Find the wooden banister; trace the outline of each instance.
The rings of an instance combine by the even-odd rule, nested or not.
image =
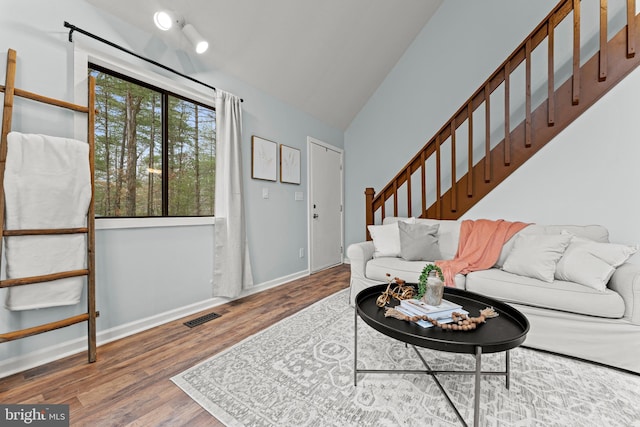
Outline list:
[[[599,0],[599,51],[581,66],[580,50],[581,0],[562,0],[494,72],[430,139],[378,194],[371,187],[366,190],[366,225],[374,224],[377,212],[381,212],[381,220],[386,217],[385,204],[393,196],[393,216],[399,216],[398,191],[406,192],[407,204],[406,215],[411,217],[414,198],[421,197],[421,217],[457,219],[543,146],[636,67],[639,63],[635,56],[635,46],[640,41],[636,30],[639,19],[635,12],[635,0],[627,0],[627,25],[612,38],[608,40],[608,0]],[[570,15],[572,28],[571,63],[572,75],[556,89],[555,84],[556,48],[555,28]],[[547,100],[534,109],[532,102],[532,56],[535,49],[544,42],[547,48]],[[524,67],[524,119],[512,129],[511,116],[511,99],[514,89],[511,85],[511,75],[522,63]],[[504,138],[496,144],[492,142],[491,96],[502,84],[504,91],[504,119]],[[485,113],[484,152],[481,159],[474,159],[474,112],[484,104]],[[466,122],[468,130],[466,173],[457,179],[459,164],[456,130]],[[420,191],[413,192],[412,176],[420,169]],[[434,164],[435,180],[428,179],[427,163],[431,160]],[[442,172],[449,172],[452,179],[443,181]],[[426,199],[435,195],[435,200],[428,206]],[[444,159],[442,153],[450,153],[450,158]],[[450,152],[442,146],[450,143]],[[465,190],[459,192],[460,184]]]

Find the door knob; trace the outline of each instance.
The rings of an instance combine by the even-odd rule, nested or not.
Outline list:
[[[320,216],[317,214],[313,214],[313,218],[316,219]]]

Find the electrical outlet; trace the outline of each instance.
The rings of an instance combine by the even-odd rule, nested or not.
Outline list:
[[[299,251],[299,258],[304,258],[304,248],[300,248]]]

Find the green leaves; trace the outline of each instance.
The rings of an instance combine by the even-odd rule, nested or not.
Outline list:
[[[436,271],[440,279],[444,282],[444,278],[441,268],[434,264],[427,264],[423,269],[419,278],[418,289],[417,295],[416,295],[415,299],[421,299],[426,292],[427,286],[427,279],[430,272],[434,270]]]

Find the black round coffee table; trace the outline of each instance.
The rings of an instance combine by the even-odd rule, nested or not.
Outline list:
[[[509,350],[518,346],[524,342],[529,328],[529,322],[523,314],[507,304],[479,294],[455,288],[445,288],[444,299],[459,304],[473,316],[477,316],[479,311],[487,307],[493,307],[500,316],[488,320],[473,331],[460,331],[444,330],[435,327],[425,328],[415,323],[384,316],[385,309],[376,306],[376,300],[388,286],[384,284],[367,288],[358,294],[355,301],[354,380],[354,385],[357,385],[357,373],[418,373],[431,375],[462,423],[466,423],[437,378],[436,374],[452,374],[475,375],[474,408],[474,427],[479,424],[480,375],[498,375],[505,376],[506,388],[509,388]],[[426,370],[357,370],[357,326],[358,316],[374,329],[388,336],[413,346],[424,365]],[[433,370],[417,350],[416,346],[440,351],[471,354],[475,355],[475,370],[463,371],[453,371]],[[493,353],[506,351],[505,371],[481,371],[481,353]],[[393,300],[389,306],[396,306],[399,301]]]

